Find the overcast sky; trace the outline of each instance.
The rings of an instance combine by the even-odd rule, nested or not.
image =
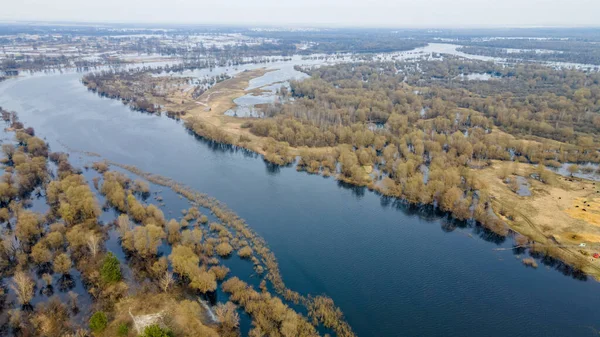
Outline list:
[[[360,0],[145,0],[2,0],[0,20],[82,21],[89,22],[146,22],[212,24],[244,24],[354,26],[434,27],[515,26],[600,26],[600,0]]]

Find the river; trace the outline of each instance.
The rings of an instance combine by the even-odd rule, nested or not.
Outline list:
[[[132,111],[118,101],[101,98],[87,90],[79,81],[81,73],[27,76],[0,82],[0,106],[19,113],[20,119],[48,141],[54,151],[65,151],[64,144],[71,148],[95,152],[112,161],[135,165],[143,170],[170,177],[225,202],[265,238],[278,259],[283,277],[288,287],[304,294],[328,294],[340,306],[358,336],[507,336],[595,336],[600,328],[600,283],[572,275],[558,263],[547,266],[541,263],[538,269],[526,268],[511,251],[494,251],[498,247],[511,247],[512,239],[501,240],[477,227],[450,223],[443,215],[427,210],[412,209],[363,189],[346,187],[332,179],[298,172],[293,168],[272,168],[259,157],[198,140],[187,132],[179,122],[166,118]]]

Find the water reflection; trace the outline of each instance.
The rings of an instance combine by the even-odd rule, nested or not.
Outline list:
[[[540,253],[530,251],[530,255],[535,258],[539,261],[544,265],[548,267],[558,271],[564,275],[572,278],[579,281],[587,281],[588,277],[585,273],[561,261],[547,255]]]
[[[281,171],[281,166],[270,162],[266,160],[263,160],[265,165],[266,171],[271,176],[279,174]]]
[[[338,187],[351,191],[353,196],[355,196],[357,200],[360,200],[365,194],[367,189],[363,186],[359,186],[345,182],[341,180],[337,180],[337,183]]]

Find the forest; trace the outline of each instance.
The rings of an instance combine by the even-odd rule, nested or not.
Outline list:
[[[487,183],[477,178],[477,170],[490,165],[493,160],[538,164],[538,179],[543,182],[547,176],[544,166],[556,167],[563,163],[599,162],[597,137],[600,119],[600,78],[597,73],[588,74],[569,70],[555,70],[533,65],[504,67],[484,62],[447,58],[443,61],[420,62],[417,70],[412,63],[352,63],[304,70],[311,75],[311,79],[291,83],[291,90],[281,93],[296,98],[292,103],[272,105],[265,110],[269,118],[248,120],[245,126],[255,135],[300,148],[299,168],[315,173],[337,174],[336,163],[340,164],[339,175],[340,179],[379,190],[385,194],[402,197],[413,203],[437,205],[459,219],[473,218],[501,233],[506,229],[492,214],[486,190]],[[489,74],[492,78],[487,81],[469,80],[459,77],[471,73]],[[292,158],[277,158],[277,150],[267,150],[265,158],[285,161]],[[335,152],[323,154],[309,149],[334,146]]]
[[[376,53],[409,50],[427,45],[422,39],[415,39],[409,34],[400,36],[397,34],[388,30],[370,29],[326,29],[328,30],[304,31],[251,31],[243,33],[249,36],[274,38],[282,45],[293,45],[310,42],[308,48],[298,51],[302,54],[325,53],[325,54],[340,53]]]
[[[516,59],[533,61],[578,63],[583,64],[600,65],[600,46],[596,43],[587,39],[568,39],[564,38],[556,39],[513,39],[507,38],[503,39],[461,41],[462,46],[458,50],[469,54],[489,56],[515,60]]]
[[[493,161],[514,161],[538,165],[537,179],[543,182],[549,181],[546,167],[555,168],[565,163],[599,163],[600,157],[597,151],[600,103],[600,74],[567,69],[554,69],[533,64],[500,65],[489,62],[467,60],[446,56],[441,60],[420,61],[417,68],[413,62],[403,61],[378,62],[374,61],[354,62],[311,68],[298,68],[311,76],[308,80],[290,82],[290,89],[282,88],[279,92],[281,100],[264,108],[266,118],[246,120],[241,126],[242,136],[236,137],[193,116],[185,115],[185,124],[188,129],[202,137],[247,148],[262,153],[266,161],[284,166],[297,160],[298,169],[310,172],[336,176],[340,180],[373,189],[387,195],[400,197],[412,203],[437,206],[460,220],[474,219],[498,233],[507,234],[508,228],[493,212],[486,187],[487,183],[479,178],[476,170],[491,166]],[[117,97],[138,109],[142,102],[150,112],[169,95],[169,86],[182,79],[163,81],[155,85],[144,72],[106,73],[87,75],[83,81],[90,89],[111,97]],[[469,80],[469,74],[481,74],[485,80]],[[260,143],[253,141],[250,135],[263,139]]]

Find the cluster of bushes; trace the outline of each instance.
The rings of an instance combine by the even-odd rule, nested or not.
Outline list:
[[[281,301],[279,298],[273,296],[268,293],[260,293],[256,291],[250,286],[236,277],[233,277],[223,283],[223,290],[231,295],[231,300],[237,303],[253,317],[253,329],[250,331],[249,336],[296,336],[300,337],[305,336],[318,336],[315,327],[308,322],[305,318],[295,312]]]
[[[38,293],[51,298],[40,301],[32,310],[11,309],[1,318],[7,318],[13,334],[56,336],[86,335],[91,331],[98,336],[131,336],[131,322],[124,309],[130,302],[141,303],[141,299],[159,298],[157,308],[169,305],[173,314],[165,318],[164,324],[150,326],[142,332],[142,336],[196,336],[237,336],[239,332],[239,316],[236,306],[229,302],[216,307],[215,312],[221,323],[210,327],[198,319],[203,309],[197,303],[183,299],[190,295],[209,294],[215,291],[219,283],[227,278],[230,270],[221,264],[218,257],[226,258],[234,254],[253,263],[258,275],[265,275],[260,287],[266,292],[266,280],[271,281],[275,289],[287,299],[304,304],[309,300],[286,288],[281,278],[276,259],[262,238],[255,234],[241,218],[217,201],[159,176],[145,174],[130,167],[124,168],[150,181],[170,187],[196,205],[209,209],[220,222],[211,222],[195,205],[184,211],[182,220],[167,219],[158,207],[144,202],[150,193],[149,183],[141,180],[132,181],[127,175],[110,170],[109,162],[98,162],[91,165],[101,176],[93,179],[93,184],[106,199],[103,209],[113,208],[119,215],[113,224],[105,225],[98,220],[102,212],[95,194],[81,171],[71,166],[66,153],[49,153],[48,145],[18,124],[15,145],[3,144],[5,173],[0,184],[0,219],[8,225],[2,227],[2,241],[0,245],[0,270],[3,278],[10,278],[9,286],[26,309]],[[275,319],[282,323],[287,334],[316,335],[314,326],[283,303],[279,298],[262,293],[267,307],[256,312],[250,304],[246,309],[252,316],[256,326],[267,331],[266,320]],[[73,319],[80,309],[74,289],[76,279],[80,279],[93,302],[88,324],[82,325]],[[44,215],[26,209],[27,197],[36,189],[44,193],[49,209]],[[110,232],[115,227],[127,259],[122,261],[105,247]],[[285,317],[267,317],[270,306],[285,310]],[[69,292],[69,301],[59,300],[53,293],[56,285],[60,292]],[[167,242],[173,247],[169,256],[160,255],[159,248]],[[134,277],[124,277],[124,261]],[[7,123],[15,124],[16,117],[6,113]],[[55,172],[48,167],[48,159],[57,165]],[[38,290],[40,278],[45,284]]]
[[[206,123],[198,119],[194,118],[190,118],[185,121],[185,125],[187,129],[191,130],[195,134],[201,137],[218,142],[229,144],[233,144],[234,140],[232,136],[226,132],[215,126]]]
[[[229,242],[233,248],[238,250],[238,256],[248,259],[254,264],[255,271],[260,275],[264,273],[263,263],[267,270],[266,280],[270,281],[275,291],[289,301],[300,303],[309,309],[310,300],[286,287],[283,281],[276,258],[267,245],[265,241],[248,226],[246,222],[220,202],[203,194],[197,192],[168,178],[144,172],[133,166],[114,164],[155,184],[166,186],[195,204],[208,209],[220,220],[222,224],[210,223],[210,231],[218,235],[221,242]],[[183,274],[185,270],[198,271],[194,264],[188,269],[189,261],[195,262],[197,257],[211,251],[204,249],[207,245],[211,248],[217,241],[208,239],[200,245],[187,245],[188,248],[179,247],[176,255],[171,255],[170,259],[176,258]],[[339,327],[348,333],[343,336],[354,336],[342,315],[335,314],[339,321],[330,327]],[[217,281],[221,279],[218,271],[211,267],[207,272],[215,274]],[[323,316],[314,316],[319,323],[324,324],[324,317],[332,317],[328,314]],[[339,311],[335,306],[331,305],[321,309]],[[228,248],[221,252],[229,254],[230,250]],[[183,279],[190,281],[189,277]],[[233,232],[235,236],[231,238]],[[265,283],[263,279],[261,285]],[[254,323],[256,327],[259,323]],[[224,288],[227,281],[223,284]]]

